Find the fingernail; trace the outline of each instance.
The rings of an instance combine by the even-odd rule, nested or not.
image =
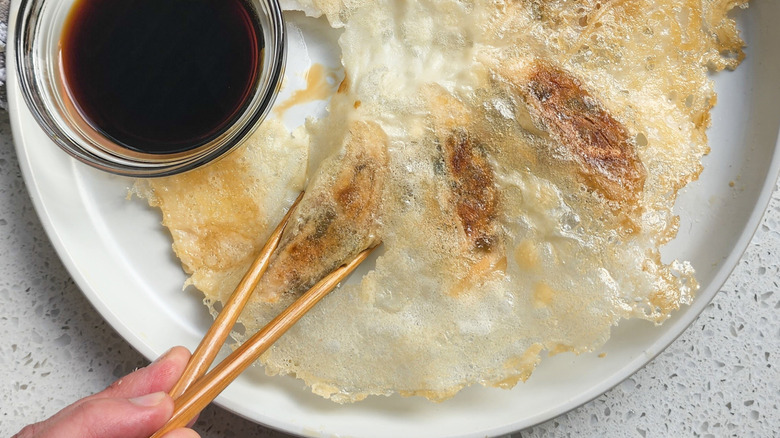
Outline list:
[[[134,398],[129,399],[130,402],[136,405],[146,407],[150,407],[155,406],[159,404],[164,400],[166,396],[166,392],[157,392],[153,393]]]

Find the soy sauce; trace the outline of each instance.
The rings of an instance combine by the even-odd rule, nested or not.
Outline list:
[[[92,127],[122,146],[138,152],[161,154],[181,152],[200,146],[224,132],[237,117],[252,95],[261,66],[262,33],[255,15],[243,0],[77,0],[69,14],[61,39],[61,61],[63,78],[70,96],[81,115]]]

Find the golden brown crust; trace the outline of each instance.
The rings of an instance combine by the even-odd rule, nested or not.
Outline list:
[[[454,95],[437,86],[429,86],[424,91],[432,119],[438,158],[438,172],[443,179],[442,190],[439,195],[445,207],[445,213],[452,221],[453,228],[459,230],[463,244],[452,257],[464,264],[458,274],[453,273],[454,285],[447,291],[454,296],[474,292],[476,286],[506,269],[506,260],[500,234],[500,195],[496,181],[495,172],[488,158],[487,147],[481,144],[475,131],[482,120],[474,120],[472,111]]]
[[[570,73],[560,68],[537,61],[521,75],[515,75],[511,78],[516,89],[521,95],[537,128],[545,132],[569,153],[564,158],[574,159],[579,165],[578,172],[584,184],[609,200],[625,206],[636,204],[640,199],[647,173],[635,149],[635,144],[628,131],[618,120],[614,118],[598,99],[590,94],[579,80]]]
[[[274,257],[258,290],[263,299],[273,303],[284,293],[299,293],[311,286],[322,277],[364,249],[378,243],[378,219],[384,185],[387,175],[387,137],[379,126],[372,122],[355,122],[350,128],[345,140],[345,151],[331,183],[315,192],[307,192],[285,233]]]
[[[260,329],[295,297],[283,294],[292,282],[317,276],[305,266],[309,260],[327,267],[381,233],[385,249],[364,271],[320,303],[261,358],[269,374],[288,374],[302,380],[317,394],[339,403],[361,400],[368,395],[413,394],[439,401],[474,383],[508,388],[527,378],[545,351],[583,353],[599,349],[619,320],[637,317],[660,323],[681,303],[689,303],[697,288],[690,263],[661,261],[659,246],[674,236],[679,225],[672,209],[677,190],[697,177],[702,154],[707,152],[705,131],[714,97],[706,66],[722,68],[738,61],[740,41],[726,10],[743,0],[521,1],[510,2],[441,0],[363,4],[364,0],[301,0],[313,4],[332,4],[325,14],[345,27],[338,40],[347,77],[331,100],[327,118],[309,122],[295,135],[264,136],[241,165],[212,174],[204,187],[182,186],[175,196],[157,190],[179,252],[196,251],[187,258],[199,261],[189,282],[202,290],[213,314],[216,302],[224,302],[266,235],[301,188],[307,186],[307,199],[291,223],[291,236],[277,262],[281,271],[291,267],[297,277],[284,277],[249,304],[241,318],[247,335]],[[345,144],[384,145],[382,130],[389,135],[387,182],[379,198],[354,187],[378,181]],[[257,212],[222,221],[244,197],[232,194],[251,188]],[[360,217],[364,202],[381,198],[380,216]],[[317,176],[304,184],[305,166],[292,166],[293,154]],[[179,208],[197,189],[204,200]],[[357,118],[375,121],[381,129],[348,122]],[[276,183],[270,178],[294,173],[301,176]],[[355,225],[381,223],[374,234]],[[223,193],[222,181],[242,183]],[[287,155],[288,170],[280,173],[278,163]],[[228,245],[216,246],[218,231]],[[210,200],[216,193],[227,209]],[[337,254],[323,252],[326,241]]]
[[[493,171],[483,153],[465,128],[460,128],[454,130],[444,142],[444,147],[447,165],[452,183],[452,191],[454,198],[454,209],[466,235],[473,249],[484,251],[490,251],[497,243],[497,230],[498,202],[499,198],[494,181]]]
[[[472,131],[473,126],[472,113],[465,105],[454,96],[438,86],[430,86],[423,91],[431,112],[438,151],[441,156],[441,172],[446,178],[446,201],[458,222],[468,242],[468,251],[489,252],[497,246],[498,236],[499,193],[495,181],[494,171],[489,162],[484,148]]]

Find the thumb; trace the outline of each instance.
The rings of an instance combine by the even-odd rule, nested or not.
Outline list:
[[[163,392],[157,392],[130,399],[120,398],[103,398],[91,397],[68,407],[46,421],[32,426],[35,430],[27,431],[28,435],[23,431],[17,436],[52,437],[116,438],[144,438],[149,436],[164,425],[173,412],[173,402],[170,396]]]

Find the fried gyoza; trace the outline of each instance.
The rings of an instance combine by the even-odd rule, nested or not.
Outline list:
[[[338,28],[346,79],[331,102],[329,115],[289,134],[273,120],[264,123],[246,147],[219,163],[188,174],[138,184],[136,191],[161,208],[177,254],[211,307],[225,299],[299,189],[308,191],[267,276],[240,319],[249,335],[260,328],[302,290],[342,260],[381,239],[383,245],[364,273],[325,298],[260,359],[269,374],[291,374],[304,381],[314,392],[338,402],[356,401],[373,394],[421,395],[439,401],[474,383],[508,388],[528,378],[543,352],[590,352],[608,340],[611,327],[627,317],[660,322],[693,298],[697,285],[689,262],[661,260],[660,247],[674,237],[679,222],[672,211],[677,191],[698,176],[707,146],[706,131],[715,97],[707,69],[735,68],[742,56],[741,43],[728,10],[741,2],[698,0],[565,1],[553,0],[430,0],[409,2],[354,0],[298,0],[301,8]]]
[[[580,175],[586,186],[597,191],[607,199],[623,206],[637,203],[641,196],[646,174],[635,148],[635,144],[627,129],[609,113],[597,99],[584,89],[582,83],[570,73],[540,61],[535,61],[531,65],[519,67],[519,71],[508,67],[505,77],[513,87],[515,92],[521,96],[527,107],[520,109],[528,111],[536,129],[551,137],[560,148],[554,154],[575,162],[571,173]]]
[[[450,219],[452,224],[447,225],[459,231],[455,235],[462,235],[462,245],[458,248],[461,255],[460,259],[469,260],[469,268],[450,292],[456,294],[469,290],[485,276],[495,272],[506,264],[498,219],[500,197],[493,170],[488,161],[487,152],[472,131],[472,116],[464,104],[441,88],[432,86],[424,90],[426,101],[431,115],[435,146],[435,173],[440,179],[437,197],[443,204],[441,215],[442,220]]]
[[[302,293],[327,274],[353,258],[360,252],[379,243],[379,219],[384,185],[388,172],[386,151],[388,138],[377,124],[369,122],[356,122],[351,125],[346,137],[342,156],[334,157],[340,163],[337,168],[323,167],[336,174],[321,173],[310,184],[311,190],[306,192],[290,221],[266,272],[255,292],[257,299],[275,302],[284,293],[295,295]]]

